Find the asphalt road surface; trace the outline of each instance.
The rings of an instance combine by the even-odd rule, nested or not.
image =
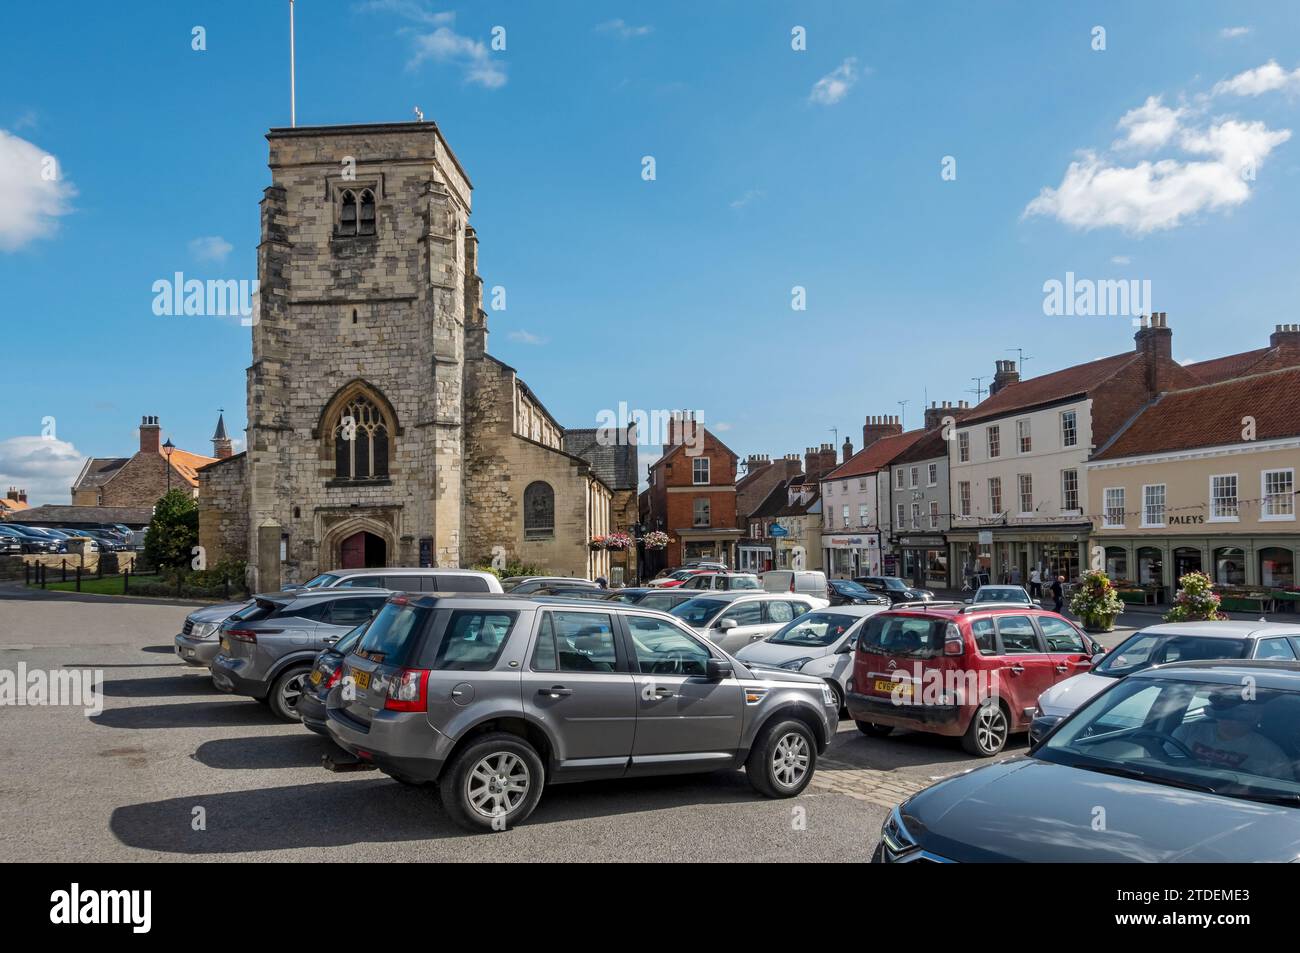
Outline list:
[[[80,707],[0,707],[0,861],[290,860],[583,861],[864,861],[869,859],[888,806],[937,779],[983,762],[965,755],[954,740],[915,734],[868,740],[845,721],[806,793],[789,801],[767,800],[752,791],[742,772],[557,786],[547,791],[531,820],[511,832],[467,835],[448,821],[433,791],[405,787],[375,772],[336,774],[319,767],[330,743],[298,726],[277,722],[259,702],[216,692],[205,671],[184,666],[172,654],[172,638],[192,606],[0,587],[0,670],[94,669],[103,671],[103,712],[87,716]],[[1024,750],[1024,737],[1014,737],[1006,756]]]

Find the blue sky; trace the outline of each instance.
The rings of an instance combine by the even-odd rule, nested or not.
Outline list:
[[[860,431],[864,415],[900,412],[917,424],[923,399],[971,399],[972,379],[1024,347],[1029,376],[1132,347],[1127,316],[1049,317],[1043,313],[1043,282],[1066,277],[1150,280],[1155,309],[1168,311],[1179,359],[1200,359],[1264,345],[1274,323],[1299,321],[1296,221],[1300,219],[1300,7],[1280,3],[804,2],[422,4],[414,0],[298,0],[298,124],[410,120],[415,106],[440,125],[472,180],[483,279],[507,289],[507,310],[490,313],[491,352],[515,367],[566,426],[592,426],[604,408],[695,408],[735,451],[781,454]],[[151,283],[163,277],[254,278],[260,192],[269,182],[265,130],[288,123],[288,1],[83,3],[10,8],[0,106],[0,253],[9,411],[0,427],[0,484],[20,483],[42,502],[64,502],[81,457],[130,453],[140,416],[156,413],[177,445],[205,453],[219,406],[234,436],[242,436],[250,332],[231,319],[154,316]],[[43,156],[56,157],[56,181],[33,173]],[[806,288],[807,310],[791,309],[793,287]],[[490,49],[493,27],[505,27],[506,50]],[[806,28],[806,50],[791,49],[793,27]],[[194,25],[206,29],[206,50],[191,49]],[[941,177],[944,156],[956,159],[956,179]],[[641,178],[645,155],[655,157],[655,180]],[[54,440],[41,440],[45,418],[54,417]]]

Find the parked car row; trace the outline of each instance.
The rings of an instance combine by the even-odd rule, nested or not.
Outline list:
[[[730,635],[740,626],[693,625],[641,602],[676,594],[653,589],[612,591],[578,585],[589,598],[523,592],[469,591],[446,570],[382,570],[382,579],[404,591],[360,587],[369,571],[348,569],[309,581],[309,586],[191,613],[176,641],[178,655],[195,665],[207,658],[217,688],[263,700],[276,715],[329,737],[347,754],[405,783],[438,785],[447,812],[469,830],[504,829],[527,818],[548,784],[590,779],[699,772],[744,766],[753,787],[768,797],[793,797],[805,788],[837,728],[841,699],[822,677],[783,667],[751,667],[733,657],[708,634]],[[702,601],[753,604],[770,632],[827,600],[752,591],[682,594],[681,605]]]
[[[11,522],[1,522],[0,527],[0,554],[10,555],[27,554],[53,554],[69,552],[69,543],[76,540],[85,541],[85,549],[89,552],[118,552],[133,549],[131,530],[116,523],[111,526],[88,528],[57,528],[37,527]]]

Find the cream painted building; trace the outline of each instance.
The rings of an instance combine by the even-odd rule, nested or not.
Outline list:
[[[1219,584],[1281,589],[1295,586],[1295,559],[1300,550],[1300,528],[1297,524],[1296,475],[1300,467],[1300,421],[1293,399],[1300,390],[1300,367],[1167,394],[1137,417],[1087,464],[1090,511],[1098,514],[1092,542],[1113,578],[1172,589],[1181,575],[1199,569]]]

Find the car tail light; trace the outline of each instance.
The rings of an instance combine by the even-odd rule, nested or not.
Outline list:
[[[343,666],[339,665],[333,669],[332,673],[327,677],[324,688],[328,689],[332,688],[339,683],[342,677]]]
[[[257,631],[233,628],[226,630],[225,635],[234,640],[250,643],[256,643],[257,639]]]
[[[954,623],[949,622],[945,629],[944,652],[944,656],[959,656],[964,654],[965,645],[963,636],[959,627]]]
[[[427,684],[430,671],[421,669],[401,669],[391,678],[384,709],[398,711],[424,711],[427,707]]]

